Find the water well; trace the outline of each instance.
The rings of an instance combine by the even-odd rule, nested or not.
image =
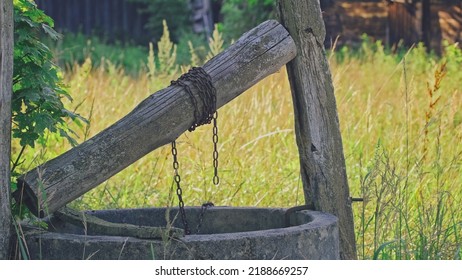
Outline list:
[[[29,171],[18,179],[18,188],[13,195],[16,201],[25,205],[49,225],[46,231],[24,226],[28,254],[31,259],[340,259],[356,259],[356,254],[351,205],[332,81],[322,45],[324,33],[319,1],[278,0],[278,7],[283,15],[282,20],[289,30],[274,20],[268,21],[249,31],[225,51],[213,58],[202,67],[204,73],[198,81],[184,81],[182,86],[172,85],[148,97],[127,115],[97,135],[65,153]],[[212,207],[205,212],[199,233],[194,233],[200,219],[201,208],[185,208],[192,234],[185,236],[174,230],[175,235],[145,236],[145,232],[154,232],[161,227],[183,228],[177,209],[162,208],[86,211],[83,219],[70,221],[59,214],[62,208],[155,149],[174,141],[193,124],[197,124],[196,113],[205,109],[206,103],[200,86],[209,85],[206,91],[215,93],[216,109],[225,105],[263,78],[277,71],[289,62],[287,66],[295,107],[295,129],[300,159],[300,172],[306,204],[333,213],[338,217],[320,212],[299,209]],[[90,230],[88,219],[98,219],[103,225],[96,230]]]
[[[209,208],[204,214],[199,233],[196,233],[201,207],[185,208],[193,234],[169,239],[145,239],[127,236],[87,235],[84,223],[80,225],[67,222],[55,216],[47,220],[49,231],[42,231],[31,228],[26,230],[27,245],[31,259],[133,259],[137,260],[144,259],[256,259],[264,260],[279,259],[339,259],[339,242],[337,218],[329,214],[308,210],[290,212],[280,208],[252,208],[218,207]],[[134,209],[89,211],[85,213],[113,223],[132,224],[138,226],[152,227],[167,226],[166,211],[173,226],[182,227],[177,209],[155,208],[146,209]]]

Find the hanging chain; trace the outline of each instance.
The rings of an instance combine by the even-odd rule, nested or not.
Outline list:
[[[214,169],[213,184],[217,186],[219,184],[218,167],[218,133],[217,120],[218,114],[216,110],[216,90],[213,85],[210,77],[205,70],[199,67],[193,67],[189,72],[184,74],[176,81],[172,81],[171,84],[181,86],[186,91],[190,98],[194,109],[194,123],[190,126],[189,131],[194,131],[198,126],[211,123],[213,120],[213,165]],[[183,224],[185,233],[185,235],[191,234],[184,207],[184,202],[182,197],[183,193],[180,182],[181,182],[181,178],[179,174],[179,165],[177,155],[176,141],[172,141],[173,166],[174,172],[174,179],[177,188],[176,191],[179,201],[179,209]],[[198,234],[202,225],[205,213],[208,208],[214,206],[210,201],[202,205],[197,226],[196,231]],[[193,94],[190,85],[194,85],[197,89],[199,98],[203,106],[203,112],[200,114],[197,100]],[[188,80],[191,84],[186,83]]]
[[[218,150],[218,139],[219,141],[218,132],[218,128],[217,123],[218,113],[217,110],[213,116],[213,139],[212,137],[213,143],[213,165],[214,169],[213,184],[218,187],[220,180],[218,174],[218,159],[219,155]]]
[[[189,235],[191,233],[187,220],[186,213],[184,207],[184,202],[182,196],[182,189],[180,185],[181,179],[180,175],[179,174],[179,165],[177,157],[176,140],[171,143],[172,145],[173,166],[174,172],[174,180],[176,184],[177,188],[176,191],[179,201],[179,209],[183,224],[184,228],[185,235]]]
[[[219,185],[220,179],[218,175],[218,159],[219,155],[218,150],[218,128],[217,124],[218,112],[216,111],[213,115],[213,139],[212,137],[213,143],[213,163],[214,173],[213,180],[212,180],[214,185],[217,186]],[[203,223],[204,216],[207,209],[214,206],[215,205],[211,202],[207,202],[202,205],[201,210],[199,217],[198,222],[196,229],[196,233],[198,234]]]
[[[198,223],[196,229],[196,234],[199,234],[200,232],[201,226],[202,226],[205,213],[206,212],[208,208],[212,207],[215,205],[211,202],[207,202],[201,205],[201,211],[199,215]]]

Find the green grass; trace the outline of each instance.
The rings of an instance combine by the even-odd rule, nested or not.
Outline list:
[[[329,57],[335,88],[351,196],[364,198],[364,202],[353,204],[359,257],[363,259],[461,259],[462,214],[460,210],[462,178],[462,93],[460,86],[462,79],[462,51],[455,46],[447,45],[445,55],[440,58],[427,54],[422,46],[395,55],[378,44],[365,42],[359,51],[344,49],[333,51]],[[215,205],[277,207],[288,207],[304,203],[299,173],[298,155],[294,137],[293,111],[289,85],[285,69],[279,71],[250,89],[234,101],[219,110],[219,168],[221,183],[217,188],[212,183],[212,127],[204,126],[191,133],[185,133],[177,141],[185,204],[198,205],[211,200]],[[183,71],[186,67],[158,67],[140,65],[138,76],[106,59],[96,66],[89,59],[84,63],[75,63],[64,73],[75,102],[67,105],[91,121],[87,127],[75,127],[81,142],[104,129],[132,110],[136,105],[156,90],[166,86]],[[154,151],[71,204],[75,207],[89,209],[165,206],[175,204],[171,151],[168,145]],[[49,137],[46,147],[26,151],[26,163],[22,165],[23,171],[62,153],[70,148],[64,140]]]
[[[94,67],[98,67],[105,63],[109,62],[118,67],[123,68],[125,73],[136,76],[138,73],[146,71],[146,66],[149,49],[149,45],[139,45],[129,42],[125,43],[118,41],[109,43],[107,39],[94,36],[88,37],[80,33],[76,34],[70,33],[65,33],[62,40],[55,41],[47,40],[47,44],[51,46],[56,63],[62,68],[70,71],[75,63],[82,64],[88,58],[90,58]],[[190,54],[188,40],[194,44],[197,55],[204,58],[206,54],[207,42],[203,36],[194,34],[184,33],[177,45],[177,56],[176,60],[179,65],[186,65],[190,63]],[[155,47],[157,52],[157,45]]]
[[[46,41],[53,51],[54,58],[56,62],[61,68],[69,70],[76,63],[81,64],[89,57],[92,61],[94,66],[98,67],[103,63],[109,61],[113,64],[124,68],[126,73],[135,75],[141,71],[144,71],[148,53],[148,46],[141,46],[129,43],[122,43],[117,41],[110,44],[104,39],[97,37],[88,37],[82,34],[65,33],[62,40],[54,41]]]

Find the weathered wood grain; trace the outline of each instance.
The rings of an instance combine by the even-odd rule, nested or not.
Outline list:
[[[289,31],[297,46],[297,57],[287,65],[294,105],[296,138],[299,151],[301,173],[306,203],[316,210],[331,213],[337,216],[339,220],[341,259],[356,259],[356,251],[353,219],[342,144],[333,85],[323,45],[325,34],[325,29],[318,0],[278,0],[278,9],[281,22]]]
[[[1,89],[0,96],[0,260],[8,259],[12,232],[12,220],[10,204],[10,177],[11,134],[11,109],[12,87],[13,63],[13,0],[0,0],[0,85]]]
[[[52,213],[90,190],[153,150],[174,140],[190,127],[194,120],[194,110],[188,95],[181,87],[171,86],[153,94],[138,105],[133,111],[110,127],[73,149],[23,175],[18,182],[19,190],[14,193],[15,200],[23,201],[36,215],[42,217]],[[265,77],[277,71],[296,56],[295,44],[285,28],[275,20],[265,22],[243,35],[236,43],[204,65],[203,69],[211,76],[213,84],[217,90],[217,109],[227,103]]]

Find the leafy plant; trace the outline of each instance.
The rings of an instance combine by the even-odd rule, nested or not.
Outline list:
[[[62,101],[63,98],[72,100],[62,80],[62,74],[59,69],[52,61],[52,53],[48,47],[40,41],[41,36],[45,36],[55,40],[59,39],[61,35],[53,30],[53,20],[37,7],[33,1],[25,0],[14,0],[14,15],[15,33],[13,87],[12,112],[13,131],[13,138],[18,138],[21,149],[12,167],[13,171],[21,163],[20,159],[26,147],[34,147],[37,142],[45,144],[47,132],[64,137],[73,145],[77,144],[74,133],[67,124],[68,118],[75,121],[84,120],[80,116],[66,109]]]

